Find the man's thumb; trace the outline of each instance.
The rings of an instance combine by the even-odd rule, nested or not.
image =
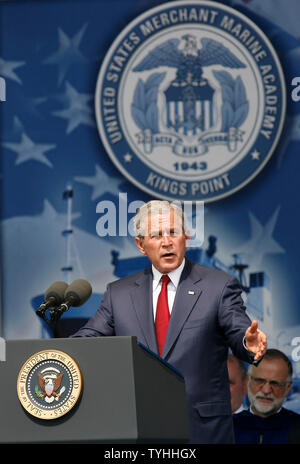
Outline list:
[[[255,333],[258,327],[258,322],[255,320],[253,320],[251,324],[250,331],[252,334]]]

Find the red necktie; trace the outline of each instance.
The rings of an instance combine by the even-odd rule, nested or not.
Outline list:
[[[162,287],[158,298],[157,305],[155,321],[155,326],[157,342],[159,355],[161,356],[165,340],[169,322],[170,316],[168,304],[167,286],[170,281],[169,275],[163,275],[161,279],[162,281]]]

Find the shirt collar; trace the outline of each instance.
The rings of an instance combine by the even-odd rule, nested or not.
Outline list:
[[[182,272],[185,265],[185,257],[180,265],[180,266],[168,273],[168,275],[171,281],[175,288],[178,286],[181,275]],[[153,282],[154,289],[158,286],[161,279],[162,273],[160,273],[152,264]]]

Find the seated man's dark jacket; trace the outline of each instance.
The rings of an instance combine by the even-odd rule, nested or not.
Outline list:
[[[265,418],[256,415],[250,412],[250,410],[245,410],[237,414],[233,414],[235,437],[236,444],[288,444],[290,432],[293,425],[300,421],[300,415],[294,412],[284,408],[282,408],[279,412]]]

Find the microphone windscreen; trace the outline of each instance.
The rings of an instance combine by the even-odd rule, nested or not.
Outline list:
[[[46,301],[50,298],[50,297],[55,298],[56,302],[57,305],[62,303],[63,301],[65,292],[68,287],[68,284],[64,282],[60,281],[55,281],[46,291],[44,297]]]
[[[76,280],[75,280],[69,285],[64,294],[64,298],[67,299],[72,299],[72,306],[76,307],[80,306],[86,302],[90,296],[92,292],[92,288],[90,284],[87,280],[82,279],[78,279]]]

